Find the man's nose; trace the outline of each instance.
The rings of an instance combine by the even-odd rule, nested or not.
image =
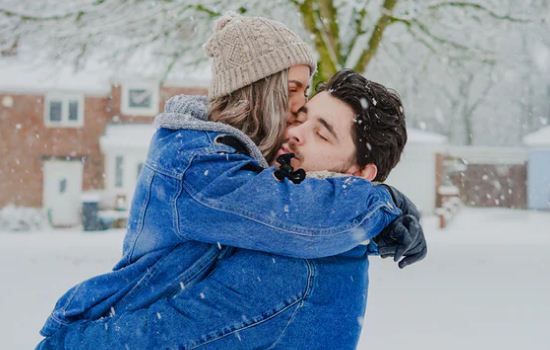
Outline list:
[[[304,136],[303,124],[294,124],[296,125],[292,125],[287,128],[286,139],[295,144],[302,145],[305,139]]]

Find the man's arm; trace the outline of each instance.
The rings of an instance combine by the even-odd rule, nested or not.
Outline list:
[[[400,210],[394,205],[387,189],[357,177],[343,177],[323,179],[307,179],[297,185],[285,179],[279,182],[273,175],[274,169],[270,168],[257,172],[249,169],[258,168],[253,159],[241,154],[228,154],[222,155],[208,154],[201,156],[195,156],[182,181],[182,190],[186,192],[176,203],[180,233],[187,239],[211,243],[215,243],[301,258],[317,258],[341,253],[376,235],[400,214]]]

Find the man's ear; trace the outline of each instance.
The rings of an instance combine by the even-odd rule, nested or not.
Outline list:
[[[372,181],[376,178],[377,174],[377,167],[374,163],[370,163],[361,169],[355,166],[349,169],[348,173],[349,173],[355,176],[359,176],[364,178],[370,181]]]

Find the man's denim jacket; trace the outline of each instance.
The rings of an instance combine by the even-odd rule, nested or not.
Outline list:
[[[345,252],[376,235],[400,214],[400,210],[395,207],[387,190],[357,177],[307,178],[300,184],[277,180],[254,144],[241,132],[226,125],[206,121],[206,107],[204,98],[188,96],[176,96],[168,101],[164,112],[156,118],[156,124],[160,127],[153,137],[146,162],[140,173],[132,204],[122,258],[111,272],[87,280],[73,287],[60,298],[40,334],[50,336],[63,327],[76,321],[92,320],[142,308],[163,297],[172,295],[179,289],[192,284],[204,277],[213,265],[226,251],[223,245],[306,259],[331,256]],[[248,149],[246,155],[218,141],[221,135],[231,135],[241,141]],[[169,256],[179,256],[176,261]]]

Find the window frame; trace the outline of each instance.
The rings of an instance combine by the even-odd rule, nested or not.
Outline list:
[[[47,127],[54,128],[74,128],[83,127],[84,123],[84,111],[85,97],[81,94],[57,93],[49,93],[45,96],[44,103],[44,122]],[[50,113],[50,104],[55,101],[61,102],[61,121],[52,121]],[[70,102],[77,101],[77,120],[69,120],[70,106]]]
[[[148,116],[153,117],[159,112],[160,88],[159,84],[155,82],[131,82],[122,84],[121,89],[121,112],[123,115],[136,116]],[[148,90],[151,92],[151,106],[146,108],[144,107],[134,107],[130,106],[130,91],[135,89],[139,89]]]

